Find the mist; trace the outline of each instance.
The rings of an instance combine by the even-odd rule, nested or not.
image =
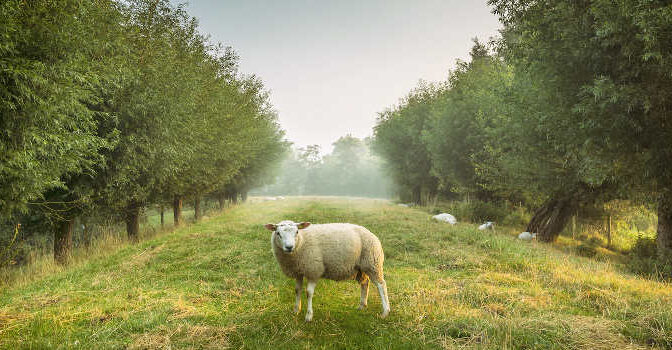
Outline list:
[[[320,145],[311,145],[304,147],[293,147],[282,162],[275,176],[275,183],[257,189],[251,192],[252,195],[268,196],[289,195],[319,195],[388,198],[392,196],[392,182],[382,166],[382,160],[371,151],[371,138],[362,139],[347,135],[340,138],[332,144],[333,152],[323,155]]]

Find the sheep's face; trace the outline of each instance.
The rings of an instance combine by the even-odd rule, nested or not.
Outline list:
[[[271,240],[272,244],[283,250],[286,253],[292,253],[296,245],[298,230],[308,227],[311,223],[307,222],[297,223],[288,220],[287,221],[283,221],[277,224],[266,224],[265,228],[273,232]]]

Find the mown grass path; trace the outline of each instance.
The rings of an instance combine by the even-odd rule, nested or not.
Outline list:
[[[623,273],[617,266],[565,254],[541,244],[517,242],[511,235],[483,233],[467,222],[452,226],[431,221],[427,213],[376,200],[324,198],[294,198],[283,201],[244,204],[217,216],[135,245],[124,247],[110,255],[27,284],[0,290],[0,348],[173,348],[318,349],[322,348],[383,349],[458,348],[520,349],[603,349],[672,348],[672,286]],[[354,282],[319,281],[314,300],[314,322],[304,323],[302,314],[293,315],[293,281],[283,276],[272,255],[268,233],[261,225],[284,219],[317,223],[348,222],[364,225],[381,238],[386,255],[385,270],[393,313],[387,319],[379,319],[380,301],[374,289],[370,294],[368,310],[358,311],[359,286]]]

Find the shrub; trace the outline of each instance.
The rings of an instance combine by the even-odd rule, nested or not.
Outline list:
[[[593,257],[596,255],[597,251],[596,247],[597,246],[592,243],[588,242],[583,242],[577,246],[576,249],[576,253],[581,256],[588,257]]]
[[[530,220],[532,215],[528,212],[525,208],[521,207],[516,207],[515,209],[510,211],[506,216],[501,223],[506,226],[521,227],[526,227]]]
[[[655,258],[657,255],[657,248],[656,243],[654,238],[650,237],[644,237],[640,235],[637,239],[635,243],[630,252],[630,253],[636,257],[643,258]]]

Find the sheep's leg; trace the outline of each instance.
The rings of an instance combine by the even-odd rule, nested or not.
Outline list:
[[[306,323],[307,322],[311,321],[313,317],[312,300],[316,284],[316,281],[307,280],[307,286],[306,290],[307,294],[307,310],[305,318]]]
[[[368,278],[362,281],[360,285],[361,287],[360,304],[358,308],[358,309],[362,310],[363,309],[367,306],[368,293],[369,287],[369,282]]]
[[[298,313],[300,311],[301,307],[301,292],[303,284],[303,277],[301,277],[296,279],[295,288],[295,298],[294,313]]]
[[[385,317],[389,314],[390,310],[390,306],[388,298],[387,288],[386,287],[386,282],[381,278],[378,280],[374,281],[377,286],[380,295],[383,311],[381,315],[381,317]]]

